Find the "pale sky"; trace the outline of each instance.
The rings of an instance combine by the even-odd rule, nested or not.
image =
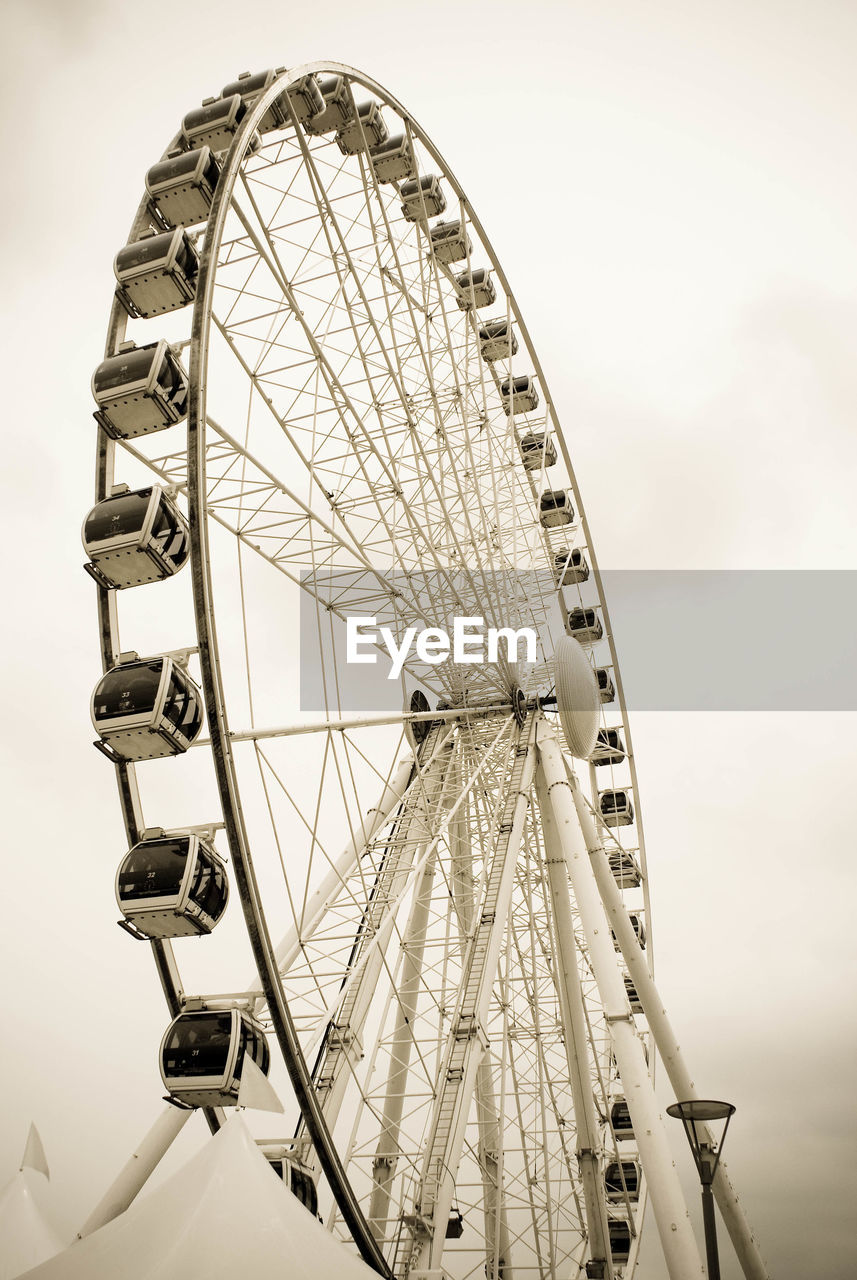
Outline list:
[[[486,227],[527,320],[567,436],[603,568],[853,568],[857,303],[855,138],[857,9],[846,3],[736,2],[462,3],[287,6],[259,0],[188,2],[173,6],[5,0],[2,122],[6,178],[3,223],[7,572],[3,670],[6,915],[0,941],[6,1018],[0,1183],[15,1169],[31,1119],[39,1125],[71,1228],[78,1226],[161,1106],[156,1050],[167,1018],[149,955],[117,930],[112,881],[124,844],[111,770],[92,748],[88,703],[99,665],[93,592],[77,533],[91,501],[95,438],[88,379],[101,354],[112,292],[112,258],[125,239],[145,173],[187,111],[243,70],[329,58],[361,68],[403,101],[445,154]],[[855,1020],[853,779],[857,758],[853,715],[638,713],[632,720],[648,842],[658,981],[701,1092],[738,1104],[725,1155],[775,1280],[841,1280],[853,1273]],[[802,619],[808,665],[825,663],[824,619]],[[666,1276],[651,1218],[638,1280]],[[696,1182],[679,1126],[674,1146],[698,1224]],[[721,1232],[724,1280],[738,1275]],[[202,1133],[183,1135],[185,1155]]]

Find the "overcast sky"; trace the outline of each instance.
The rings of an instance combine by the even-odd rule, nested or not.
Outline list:
[[[4,926],[0,934],[5,1021],[0,1182],[14,1170],[31,1119],[40,1126],[70,1226],[77,1226],[156,1114],[162,1092],[155,1058],[166,1015],[148,954],[116,929],[112,879],[124,845],[111,770],[92,748],[87,702],[99,670],[93,588],[83,573],[78,529],[91,500],[94,444],[88,379],[101,354],[112,291],[112,258],[126,236],[143,178],[186,112],[242,70],[328,58],[357,66],[389,88],[425,126],[464,185],[499,255],[528,323],[570,443],[599,558],[604,568],[856,568],[854,523],[857,284],[855,155],[857,8],[834,0],[613,3],[399,3],[298,5],[210,0],[168,6],[7,0],[3,8],[3,274],[5,590],[3,641]],[[726,1159],[776,1280],[842,1280],[853,1274],[854,1172],[854,716],[843,714],[644,713],[632,719],[648,841],[659,982],[701,1092],[737,1103]],[[803,617],[795,601],[808,666],[825,663],[825,619]],[[661,1280],[665,1274],[652,1222],[638,1278]],[[689,1154],[678,1131],[674,1146],[697,1211]],[[724,1280],[737,1275],[724,1237]],[[189,1125],[184,1152],[202,1136]]]

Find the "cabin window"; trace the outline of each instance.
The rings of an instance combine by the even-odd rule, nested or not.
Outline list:
[[[163,716],[176,727],[180,726],[187,712],[190,699],[189,689],[176,683],[172,683],[163,710]]]
[[[130,852],[123,863],[118,880],[119,895],[124,902],[147,898],[174,896],[179,892],[186,867],[187,855],[187,841],[177,840],[159,842],[153,845],[141,845]]]
[[[224,98],[233,96],[237,94],[245,96],[255,92],[259,92],[266,88],[273,80],[273,74],[271,69],[243,77],[225,87],[220,97]]]
[[[164,555],[174,559],[180,556],[184,561],[187,541],[186,528],[174,509],[162,499],[158,507],[151,534],[151,541],[157,545],[159,551]]]
[[[95,377],[96,389],[100,395],[109,390],[120,389],[130,384],[137,383],[148,379],[153,357],[153,348],[145,347],[122,353],[105,361],[98,369]],[[161,375],[169,364],[166,356],[161,367]]]
[[[270,1063],[270,1055],[266,1039],[249,1021],[242,1021],[239,1050],[235,1068],[235,1077],[240,1079],[245,1052],[249,1052],[255,1063],[259,1066],[263,1073],[267,1075]]]
[[[225,877],[222,867],[204,851],[199,849],[197,864],[190,889],[190,899],[210,916],[217,917],[222,907],[225,895]]]
[[[304,1205],[313,1214],[317,1213],[318,1203],[317,1189],[311,1175],[291,1165],[290,1178],[290,1189],[300,1203]]]
[[[84,534],[86,542],[90,544],[119,536],[139,533],[145,521],[151,496],[152,490],[150,488],[107,499],[98,504],[87,517]]]
[[[163,1054],[164,1071],[168,1078],[222,1076],[225,1072],[230,1050],[232,1030],[232,1017],[230,1012],[180,1017],[174,1025]]]
[[[120,272],[125,272],[134,268],[156,263],[167,258],[174,238],[174,232],[166,232],[130,244],[123,248],[117,256],[117,266]]]
[[[107,673],[99,684],[95,713],[99,720],[123,717],[138,712],[149,712],[154,708],[160,685],[163,663],[161,659],[153,662],[115,669]]]

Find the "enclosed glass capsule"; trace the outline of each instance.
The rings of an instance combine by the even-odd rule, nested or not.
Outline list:
[[[127,245],[119,251],[114,262],[114,272],[118,283],[117,296],[131,316],[147,318],[184,307],[194,300],[198,270],[198,259],[196,251],[183,228],[179,227],[172,230],[148,236]]]
[[[645,950],[646,942],[646,931],[643,916],[638,913],[630,913],[629,918],[640,948]]]
[[[146,174],[145,184],[154,206],[166,225],[172,227],[191,226],[207,220],[220,172],[220,168],[210,147],[203,146],[193,151],[184,151],[152,166]]]
[[[602,703],[609,703],[615,700],[615,688],[609,668],[596,668],[596,679],[600,698]]]
[[[188,379],[184,369],[164,339],[138,348],[133,343],[123,344],[116,355],[109,357],[96,368],[92,378],[92,391],[99,408],[94,415],[102,427],[114,438],[128,439],[171,426],[184,418],[187,409]]]
[[[608,1201],[613,1202],[624,1202],[626,1199],[636,1203],[639,1199],[641,1176],[639,1164],[633,1160],[611,1161],[605,1168],[604,1176],[605,1188]]]
[[[488,362],[492,362],[509,358],[517,353],[518,347],[517,337],[511,324],[506,318],[486,321],[479,329],[480,351],[482,358]]]
[[[642,877],[640,869],[632,854],[625,850],[613,849],[608,852],[608,864],[618,886],[623,889],[638,887],[642,881]]]
[[[632,1012],[641,1014],[644,1012],[642,1004],[632,979],[629,974],[625,974],[623,979],[625,990]]]
[[[445,1229],[445,1239],[460,1239],[464,1232],[464,1222],[463,1215],[460,1209],[453,1209],[451,1211]]]
[[[446,199],[437,176],[432,174],[403,182],[399,190],[402,201],[402,213],[407,221],[423,221],[443,212],[446,207]]]
[[[201,691],[191,678],[172,657],[162,656],[156,658],[121,661],[100,679],[93,694],[91,711],[93,724],[101,740],[100,746],[111,758],[136,761],[164,757],[184,752],[199,734],[202,725],[203,707]]]
[[[496,298],[496,291],[488,268],[476,268],[471,271],[462,273],[455,277],[456,292],[456,303],[460,310],[478,309],[492,304]]]
[[[235,95],[239,95],[248,110],[273,82],[277,74],[272,68],[262,72],[252,74],[248,72],[241,73],[237,80],[225,86],[221,93],[221,98],[229,98]],[[288,102],[285,92],[276,96],[265,112],[257,127],[261,134],[282,127],[287,122],[289,111]]]
[[[533,379],[530,375],[521,375],[511,379],[507,378],[501,381],[500,388],[504,403],[504,410],[508,415],[530,412],[538,406],[539,398]]]
[[[370,158],[377,180],[383,183],[399,182],[415,177],[416,167],[411,146],[406,135],[397,135],[370,149]]]
[[[629,1261],[632,1236],[629,1223],[623,1219],[609,1219],[608,1224],[608,1237],[612,1261],[616,1265],[621,1265]]]
[[[145,838],[131,848],[120,865],[116,880],[116,897],[126,925],[134,935],[150,938],[169,938],[209,934],[225,912],[229,894],[225,865],[212,845],[194,833]]]
[[[429,235],[432,251],[436,260],[446,265],[465,259],[472,250],[472,245],[469,237],[460,220],[440,221],[430,228]]]
[[[634,1131],[629,1108],[626,1100],[620,1097],[615,1099],[611,1105],[610,1114],[610,1124],[614,1135],[618,1141],[630,1140],[634,1138]]]
[[[87,515],[83,528],[83,545],[91,560],[86,568],[103,587],[120,589],[162,580],[176,573],[187,561],[190,548],[190,537],[187,523],[175,504],[159,485],[143,489],[116,493],[98,503]]]
[[[324,109],[325,101],[321,91],[317,77],[312,74],[308,74],[290,83],[287,88],[286,100],[288,117],[298,124],[304,124],[312,117],[316,115]]]
[[[629,793],[625,790],[606,790],[599,795],[599,811],[604,822],[609,827],[615,827],[629,825],[634,821],[634,811]]]
[[[574,510],[569,496],[566,490],[546,490],[540,495],[539,508],[539,517],[541,525],[546,528],[559,527],[571,523],[574,518]]]
[[[591,763],[597,766],[621,764],[625,759],[626,753],[619,729],[614,727],[598,729],[595,747],[589,757]]]
[[[544,432],[528,433],[522,436],[519,443],[519,447],[524,468],[529,471],[537,471],[555,465],[557,458],[556,449],[552,438],[547,438]]]
[[[247,112],[247,106],[240,94],[236,93],[226,97],[206,100],[202,106],[187,113],[182,122],[182,143],[189,150],[208,146],[215,153],[224,151],[230,146],[237,130]]]
[[[590,645],[601,639],[603,635],[603,629],[600,617],[594,607],[585,607],[577,606],[569,611],[567,617],[567,629],[581,644]]]
[[[263,1028],[245,1012],[238,1010],[216,1011],[205,1010],[182,1013],[174,1019],[164,1035],[160,1056],[162,1079],[170,1097],[192,1106],[227,1106],[236,1104],[245,1057],[249,1055],[266,1076],[270,1065],[270,1055]]]
[[[641,915],[637,913],[629,913],[628,917],[634,931],[635,936],[641,949],[645,949],[646,939],[645,926]],[[615,933],[611,930],[615,948],[618,952],[620,949]]]
[[[582,551],[578,548],[570,548],[554,555],[554,566],[555,578],[557,586],[564,586],[584,582],[589,578],[590,569]]]
[[[318,1211],[318,1197],[316,1183],[311,1169],[300,1161],[291,1153],[281,1147],[277,1149],[265,1150],[264,1154],[271,1168],[301,1203],[315,1216]]]
[[[336,133],[336,142],[342,154],[353,155],[379,145],[386,140],[388,132],[382,113],[380,105],[373,100],[358,104],[355,117]]]
[[[405,721],[405,733],[413,749],[417,752],[427,737],[433,725],[431,720]],[[417,689],[412,693],[408,707],[410,713],[422,713],[430,711],[431,707],[427,697],[422,690]]]
[[[335,130],[339,131],[353,119],[354,113],[347,83],[343,76],[337,75],[319,81],[319,88],[323,103],[322,109],[304,122],[304,128],[308,134],[320,136]]]

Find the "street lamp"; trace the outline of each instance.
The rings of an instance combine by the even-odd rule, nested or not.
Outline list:
[[[681,1119],[690,1144],[702,1186],[703,1219],[709,1280],[720,1280],[720,1273],[712,1188],[713,1179],[718,1165],[730,1119],[736,1108],[730,1103],[707,1100],[695,1100],[674,1103],[666,1109],[670,1117]],[[706,1127],[706,1121],[725,1120],[719,1143],[713,1141]]]

